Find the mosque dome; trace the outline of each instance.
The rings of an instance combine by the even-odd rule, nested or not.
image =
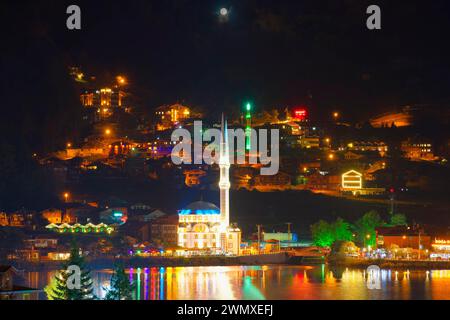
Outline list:
[[[210,215],[214,214],[218,215],[220,214],[220,210],[217,206],[212,203],[203,201],[197,201],[190,204],[183,209],[179,211],[179,214],[184,215],[194,214],[199,215]]]

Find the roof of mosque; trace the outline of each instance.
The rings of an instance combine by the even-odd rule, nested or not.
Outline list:
[[[180,215],[181,215],[198,214],[196,215],[215,214],[220,214],[220,210],[217,206],[212,203],[203,201],[197,201],[190,204],[183,209],[178,211]]]

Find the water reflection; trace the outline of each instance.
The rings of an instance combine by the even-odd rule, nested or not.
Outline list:
[[[210,300],[219,299],[251,299],[255,300],[272,299],[336,299],[340,300],[351,299],[450,299],[450,270],[380,270],[379,277],[379,289],[369,289],[370,275],[365,269],[331,268],[325,265],[313,266],[251,266],[203,267],[131,268],[127,270],[130,280],[136,283],[135,299],[145,300],[206,299]],[[95,293],[100,299],[105,296],[112,273],[112,270],[99,270],[92,272],[95,288]],[[50,281],[55,272],[27,272],[24,278],[24,285],[43,288]],[[45,294],[41,294],[41,298],[45,300]]]

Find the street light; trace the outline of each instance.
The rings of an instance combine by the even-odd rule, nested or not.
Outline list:
[[[106,135],[110,135],[111,134],[111,130],[109,129],[105,129],[105,133]]]
[[[366,245],[366,238],[368,241],[371,237],[371,235],[370,234],[366,234],[365,238],[364,239],[364,248]]]
[[[67,144],[67,148],[71,148],[72,146],[72,145],[69,141]]]
[[[126,83],[126,78],[122,76],[120,76],[120,75],[116,77],[116,80],[119,85],[125,85]]]
[[[338,112],[334,112],[333,114],[333,118],[336,119],[339,117],[339,113]]]
[[[328,156],[329,161],[330,160],[333,160],[334,158],[334,154],[330,153]]]
[[[65,192],[63,195],[64,198],[66,203],[68,202],[68,200],[69,196],[70,196],[68,192]]]

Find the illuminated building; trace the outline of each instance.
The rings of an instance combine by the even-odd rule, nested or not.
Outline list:
[[[226,253],[238,255],[241,241],[241,233],[240,229],[234,226],[230,226],[229,219],[229,191],[230,187],[229,174],[230,163],[229,158],[228,137],[226,120],[222,119],[222,132],[220,144],[220,155],[219,159],[220,177],[219,183],[220,195],[220,209],[215,205],[209,202],[199,201],[192,203],[185,208],[179,211],[178,240],[178,246],[189,249],[208,249],[220,253]]]
[[[427,234],[421,229],[408,227],[409,226],[395,226],[393,227],[380,227],[376,228],[376,242],[377,246],[387,248],[385,249],[399,248],[397,249],[409,248],[413,250],[418,250],[420,245],[420,250],[425,250],[431,248],[431,237]]]
[[[93,91],[94,90],[86,91],[80,95],[81,102],[84,107],[90,109],[95,109],[99,118],[104,118],[108,117],[112,115],[115,109],[124,108],[124,98],[126,94],[123,90],[107,88],[103,88]]]
[[[24,244],[26,248],[56,248],[58,244],[58,239],[50,238],[47,236],[37,236],[32,239],[28,239],[24,240]]]
[[[186,170],[182,173],[185,175],[185,184],[190,187],[197,186],[199,186],[201,183],[201,179],[207,175],[207,172],[203,170],[197,169],[194,169],[190,170]]]
[[[306,108],[303,107],[293,108],[292,116],[295,121],[307,121],[307,112]]]
[[[101,223],[96,225],[91,223],[85,224],[87,225],[82,225],[77,223],[72,225],[65,223],[57,225],[58,224],[50,224],[46,226],[47,229],[61,233],[105,233],[110,234],[114,231],[114,227]]]
[[[100,219],[102,223],[109,224],[122,225],[127,222],[128,218],[128,212],[127,208],[110,208],[108,209],[103,211],[99,213]]]
[[[48,209],[41,211],[41,214],[42,218],[46,219],[49,223],[58,224],[65,223],[69,223],[75,219],[72,216],[71,218],[69,214],[63,213],[63,211],[59,209],[50,208],[52,209]]]
[[[324,174],[320,172],[315,172],[313,173],[308,175],[306,179],[306,185],[307,189],[316,190],[339,190],[339,186],[341,183],[341,179],[338,175]],[[308,171],[308,168],[305,170]]]
[[[450,240],[448,239],[441,239],[435,238],[432,244],[433,249],[437,251],[446,251],[450,253]]]
[[[255,175],[253,183],[253,187],[258,190],[285,190],[291,186],[291,176],[288,174],[283,172],[279,172],[274,175]]]
[[[382,195],[386,192],[386,188],[371,188],[363,187],[362,178],[362,174],[354,170],[351,170],[341,175],[341,189],[340,189],[343,193],[350,194],[354,196]]]
[[[362,174],[354,170],[349,171],[342,174],[342,183],[341,185],[343,190],[362,189]]]
[[[354,151],[360,151],[364,152],[369,151],[378,152],[382,158],[385,156],[388,150],[386,143],[379,141],[356,141],[347,144],[347,150]]]
[[[413,160],[434,160],[435,158],[433,152],[432,145],[429,141],[421,140],[423,141],[409,139],[409,140],[402,142],[401,147],[401,151],[404,153],[404,157]]]
[[[311,148],[319,148],[320,146],[320,138],[317,136],[302,136],[300,139],[300,144],[302,148],[310,149]]]
[[[431,260],[432,259],[440,259],[449,260],[450,258],[450,240],[448,237],[442,238],[444,237],[440,237],[438,238],[434,238],[434,239],[431,244],[432,250],[433,251],[430,255]]]
[[[86,82],[84,73],[83,73],[79,67],[73,66],[69,68],[69,73],[72,78],[77,82],[84,83]]]
[[[160,217],[156,219],[151,222],[151,238],[153,243],[157,243],[175,247],[178,243],[178,225],[179,219],[177,215],[165,215],[167,216]]]
[[[406,107],[399,111],[395,111],[389,112],[382,114],[370,119],[370,123],[372,127],[378,128],[385,127],[389,127],[393,126],[400,127],[410,126],[413,122],[413,115],[410,108]]]
[[[168,106],[162,106],[156,109],[155,113],[157,121],[156,126],[156,130],[161,131],[173,128],[176,125],[183,120],[189,119],[191,116],[191,110],[187,107],[180,104],[176,104]]]
[[[7,226],[9,225],[9,221],[8,216],[5,212],[0,212],[0,226]]]
[[[297,107],[286,109],[286,119],[289,123],[289,121],[302,122],[307,122],[308,120],[308,112],[306,108],[306,107],[301,106],[297,106]]]

